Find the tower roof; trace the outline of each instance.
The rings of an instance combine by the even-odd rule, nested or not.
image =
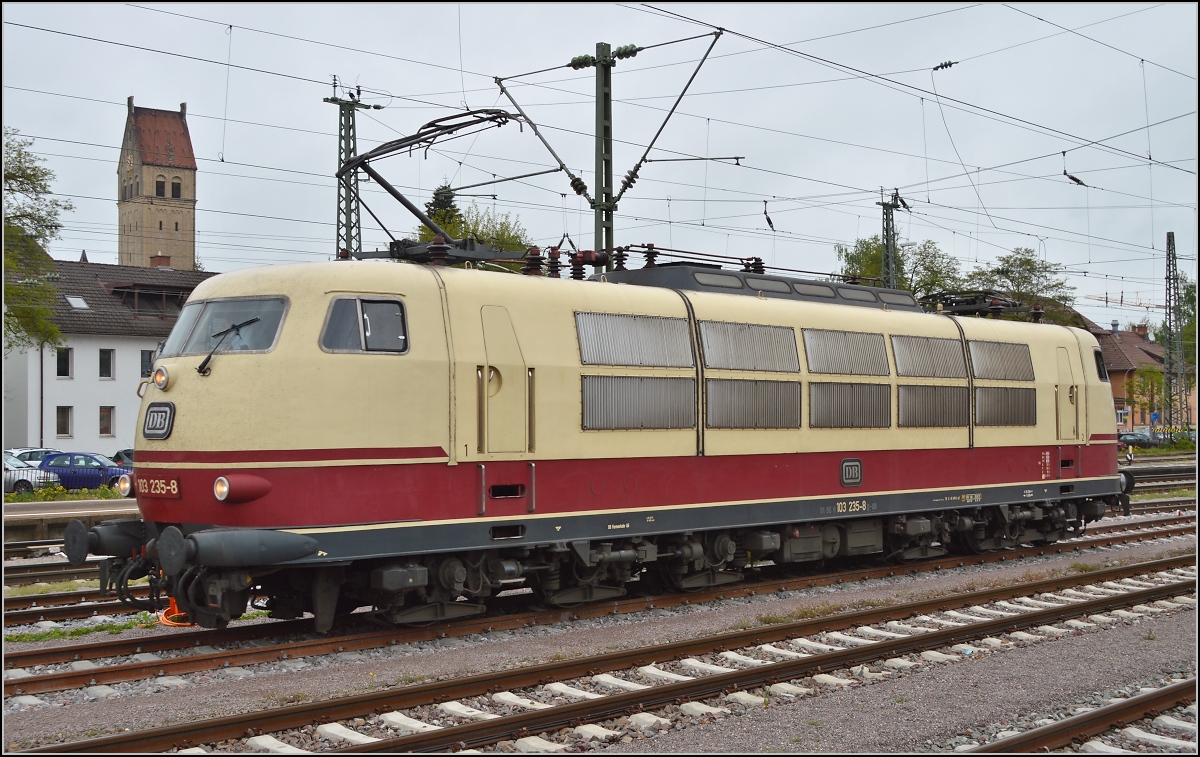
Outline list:
[[[128,100],[129,113],[126,129],[131,132],[135,146],[142,164],[195,170],[197,167],[186,121],[186,103],[181,103],[180,112],[148,108],[134,107],[132,95]]]

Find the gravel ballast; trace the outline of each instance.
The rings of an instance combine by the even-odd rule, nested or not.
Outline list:
[[[144,729],[392,686],[479,673],[617,649],[663,643],[753,625],[760,614],[785,613],[798,607],[885,599],[900,602],[931,591],[968,591],[994,579],[1013,582],[1079,562],[1098,564],[1156,559],[1195,546],[1195,538],[1185,538],[896,578],[648,612],[316,658],[307,658],[304,668],[277,663],[247,667],[247,677],[195,674],[180,688],[163,687],[152,681],[126,684],[131,690],[111,699],[86,701],[80,693],[62,692],[62,704],[16,710],[5,703],[5,746],[10,749],[88,738],[125,729]],[[1179,611],[1166,618],[1154,618],[954,664],[930,666],[922,672],[721,719],[715,722],[608,748],[626,751],[917,751],[941,749],[964,733],[1030,712],[1046,712],[1155,678],[1195,672],[1195,611]],[[1143,639],[1152,627],[1154,641]],[[6,650],[27,647],[5,643]]]

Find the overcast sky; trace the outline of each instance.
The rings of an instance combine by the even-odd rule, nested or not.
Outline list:
[[[651,48],[618,63],[614,76],[615,182],[638,161],[712,42],[714,27],[725,29],[650,153],[652,159],[745,156],[741,161],[650,162],[618,206],[615,241],[764,259],[768,265],[828,273],[838,267],[833,245],[880,233],[880,189],[897,187],[913,211],[895,214],[900,241],[933,240],[970,270],[1021,246],[1068,267],[1081,312],[1102,325],[1163,316],[1130,303],[1163,304],[1166,233],[1174,230],[1180,270],[1196,274],[1197,4],[969,5],[965,4],[391,5],[71,5],[6,3],[3,7],[3,123],[37,139],[33,148],[56,174],[55,190],[75,202],[50,253],[61,259],[117,260],[117,158],[130,94],[139,106],[176,110],[184,101],[198,165],[197,255],[208,271],[329,259],[334,250],[338,111],[329,103],[333,74],[384,109],[359,112],[359,150],[415,132],[422,124],[467,108],[512,108],[493,80],[499,76],[570,168],[594,190],[594,70],[563,67],[575,56],[595,53],[596,42]],[[377,163],[375,168],[419,204],[441,183],[465,186],[557,167],[530,129],[512,124]],[[536,244],[552,245],[567,232],[581,249],[593,247],[592,213],[561,172],[463,191],[488,195],[473,200],[519,220]],[[363,195],[397,237],[413,232],[417,221],[374,186]],[[364,249],[386,246],[387,236],[363,213]]]

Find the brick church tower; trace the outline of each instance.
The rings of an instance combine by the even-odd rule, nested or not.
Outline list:
[[[117,171],[119,228],[118,261],[120,265],[147,267],[166,266],[179,270],[195,270],[195,252],[196,164],[186,120],[186,103],[182,103],[179,112],[136,107],[131,95],[128,99],[128,113]]]

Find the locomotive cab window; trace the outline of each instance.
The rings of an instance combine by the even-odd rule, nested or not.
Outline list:
[[[404,353],[408,351],[407,325],[403,304],[396,300],[372,300],[353,298],[339,298],[332,303],[321,339],[321,345],[324,350],[334,352],[373,352]]]
[[[162,356],[167,357],[178,355],[205,354],[220,348],[221,353],[233,353],[247,351],[263,352],[272,349],[278,337],[287,305],[282,297],[243,298],[190,303],[184,307],[163,349]]]
[[[1101,350],[1098,349],[1094,350],[1094,355],[1098,376],[1101,381],[1107,382],[1110,380],[1103,357]]]

